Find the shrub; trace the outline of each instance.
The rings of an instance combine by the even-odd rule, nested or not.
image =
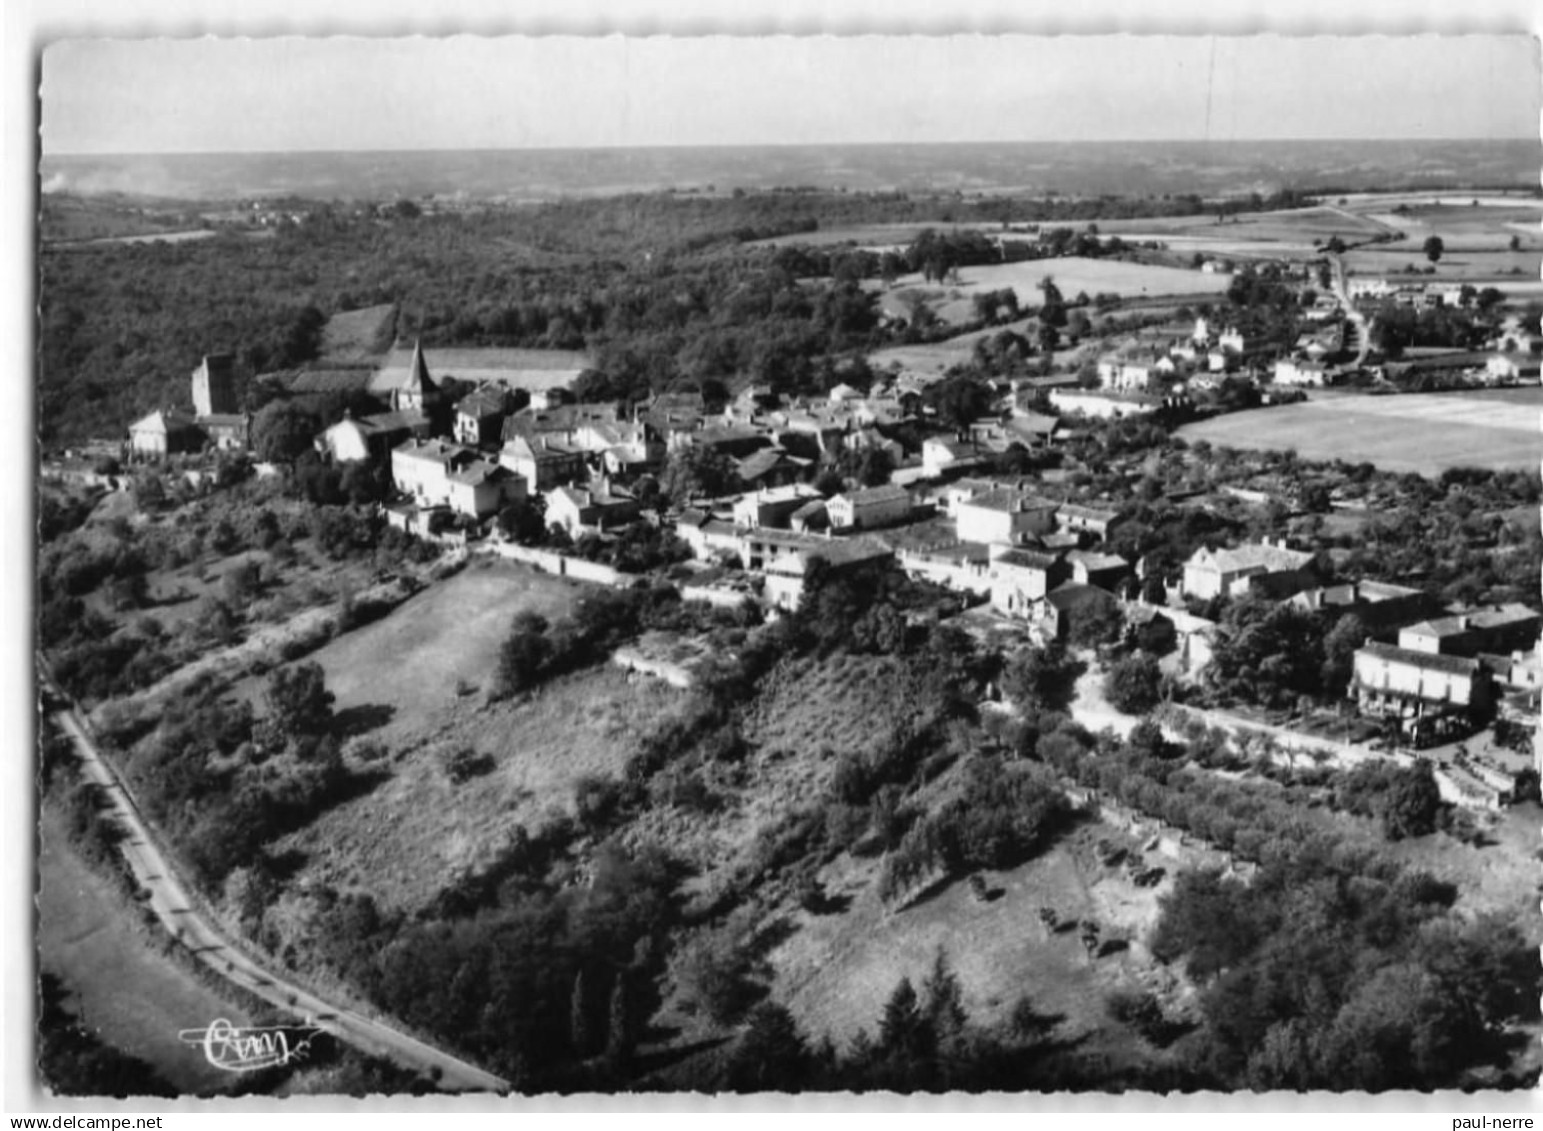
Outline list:
[[[1161,675],[1156,659],[1144,652],[1139,652],[1116,662],[1105,677],[1104,692],[1109,701],[1116,709],[1128,714],[1141,715],[1156,707],[1160,700]]]
[[[491,754],[481,753],[470,747],[457,747],[447,751],[441,756],[441,764],[452,783],[461,784],[472,778],[490,773],[497,765]]]

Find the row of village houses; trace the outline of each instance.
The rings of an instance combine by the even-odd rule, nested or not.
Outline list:
[[[532,494],[542,495],[547,522],[574,536],[616,530],[645,517],[627,485],[688,443],[710,446],[736,461],[742,490],[724,498],[699,501],[672,518],[675,531],[701,561],[730,561],[760,579],[763,600],[774,608],[797,608],[805,578],[815,560],[837,570],[890,559],[907,572],[974,595],[1043,636],[1065,636],[1069,624],[1089,608],[1114,604],[1135,622],[1161,617],[1173,624],[1182,668],[1197,674],[1209,660],[1218,625],[1184,611],[1182,602],[1251,593],[1361,617],[1373,638],[1356,654],[1353,692],[1365,714],[1397,716],[1412,734],[1473,724],[1494,706],[1494,685],[1536,689],[1539,615],[1523,607],[1447,612],[1434,608],[1420,591],[1372,582],[1323,588],[1311,570],[1311,555],[1276,542],[1194,551],[1169,602],[1149,606],[1138,599],[1146,569],[1104,549],[1121,513],[1042,497],[1037,481],[978,478],[983,452],[1014,442],[1032,446],[1054,442],[1061,421],[1027,412],[983,423],[968,440],[933,435],[924,441],[921,462],[885,485],[824,496],[806,482],[811,463],[834,448],[893,444],[883,429],[915,413],[914,389],[885,389],[868,396],[840,387],[825,401],[781,406],[764,390],[752,389],[711,417],[691,398],[661,398],[632,419],[620,419],[615,405],[564,404],[540,394],[518,410],[508,389],[486,384],[456,404],[447,435],[434,435],[440,392],[418,347],[406,367],[376,379],[386,412],[339,420],[317,437],[317,449],[334,461],[378,460],[406,501],[387,508],[393,522],[421,531],[441,512],[481,520]],[[194,374],[195,417],[222,427],[228,419],[228,362],[209,357]],[[954,537],[918,550],[889,536],[921,516],[951,519]]]
[[[1231,326],[1217,332],[1204,317],[1198,318],[1191,336],[1161,343],[1135,344],[1101,356],[1095,364],[1100,389],[1119,395],[1153,394],[1167,397],[1184,391],[1214,388],[1228,375],[1246,373],[1281,387],[1324,386],[1333,383],[1344,367],[1335,362],[1348,354],[1345,321],[1304,332],[1284,356],[1250,342]],[[1391,371],[1412,367],[1462,368],[1471,377],[1492,385],[1538,381],[1543,340],[1525,332],[1512,319],[1485,351],[1430,351],[1428,355],[1387,366]]]

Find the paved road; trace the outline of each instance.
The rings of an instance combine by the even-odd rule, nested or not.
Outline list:
[[[86,778],[101,787],[126,835],[121,847],[137,882],[150,893],[147,904],[164,925],[198,960],[221,977],[267,1001],[300,1017],[364,1052],[389,1059],[412,1070],[432,1075],[437,1070],[440,1089],[457,1092],[485,1091],[507,1092],[509,1082],[359,1013],[341,1007],[295,984],[284,971],[260,963],[232,945],[227,936],[199,909],[151,837],[135,803],[103,756],[77,712],[67,705],[51,712],[53,719],[80,751]],[[43,673],[48,669],[40,665],[40,682],[62,703],[68,703]],[[189,1020],[208,1023],[212,1018]]]

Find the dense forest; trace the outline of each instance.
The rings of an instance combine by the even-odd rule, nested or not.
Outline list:
[[[310,204],[302,222],[255,235],[233,230],[204,241],[43,249],[40,261],[39,425],[44,443],[114,435],[144,411],[187,402],[187,376],[203,353],[234,352],[242,385],[258,373],[300,366],[316,358],[324,316],[381,302],[400,305],[399,336],[438,345],[585,349],[618,387],[637,390],[712,377],[739,377],[797,385],[821,359],[878,345],[875,307],[850,275],[799,284],[787,269],[797,264],[758,240],[854,223],[916,221],[950,224],[1084,224],[1097,218],[1248,207],[1290,207],[1304,202],[1294,194],[1216,204],[1189,197],[1144,200],[984,198],[951,202],[884,194],[768,192],[719,197],[635,195],[438,215],[403,208],[380,215],[339,205]]]

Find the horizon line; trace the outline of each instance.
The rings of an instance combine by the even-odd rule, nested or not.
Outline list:
[[[39,151],[39,159],[56,158],[202,157],[440,153],[470,153],[691,150],[955,146],[1080,145],[1134,144],[1138,145],[1322,144],[1409,143],[1432,144],[1456,143],[1479,144],[1531,142],[1543,147],[1543,137],[1532,135],[1511,135],[1492,137],[1298,137],[1162,138],[975,139],[940,141],[816,141],[812,142],[758,141],[687,143],[569,145],[441,146],[377,148],[326,148],[118,151]]]

